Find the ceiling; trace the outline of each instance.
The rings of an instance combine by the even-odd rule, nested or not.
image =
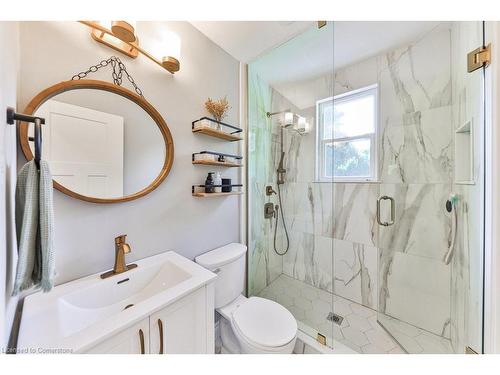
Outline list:
[[[438,25],[441,22],[423,21],[340,21],[335,23],[334,36],[335,51],[334,58],[334,63],[335,69],[341,68],[353,63],[379,54],[392,48],[404,45],[417,40]]]
[[[214,42],[239,61],[246,62],[250,62],[265,52],[277,46],[299,34],[314,25],[315,23],[311,21],[196,21],[190,23],[196,28]]]
[[[328,22],[327,26],[318,29],[315,22],[285,22],[281,21],[253,22],[191,22],[196,28],[238,60],[245,62],[252,62],[251,68],[257,70],[261,79],[267,82],[299,108],[306,108],[314,103],[318,96],[331,96],[331,87],[327,87],[320,82],[327,75],[331,76],[335,70],[382,53],[388,50],[414,42],[437,26],[440,22],[422,21],[348,21]],[[326,93],[320,93],[321,87]]]

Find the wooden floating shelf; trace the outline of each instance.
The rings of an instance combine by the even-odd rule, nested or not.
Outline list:
[[[243,191],[239,190],[233,190],[229,192],[216,192],[208,193],[203,190],[200,191],[196,191],[196,189],[203,188],[207,187],[205,186],[215,187],[228,188],[226,187],[235,188],[241,188],[244,186],[241,184],[234,184],[230,185],[192,185],[192,196],[197,197],[208,197],[212,196],[214,197],[232,195],[239,195],[243,194]]]
[[[215,166],[234,167],[241,167],[243,166],[241,162],[243,158],[242,156],[205,150],[192,154],[192,164],[211,165]],[[211,158],[204,158],[207,156],[211,156]]]
[[[217,166],[230,167],[240,167],[244,166],[242,164],[225,162],[214,161],[206,160],[196,160],[192,161],[192,164],[205,165]]]
[[[238,141],[242,140],[242,138],[236,135],[217,130],[207,126],[203,126],[201,127],[193,128],[192,131],[194,133],[199,133],[214,137],[225,140],[232,141]]]
[[[197,197],[216,197],[234,195],[240,195],[244,193],[241,191],[233,191],[231,192],[226,192],[214,193],[196,192],[192,193],[192,196]]]

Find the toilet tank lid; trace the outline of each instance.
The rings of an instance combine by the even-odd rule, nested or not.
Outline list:
[[[221,247],[217,248],[196,257],[195,262],[206,268],[213,269],[221,266],[231,262],[239,258],[245,254],[247,249],[245,245],[238,243],[231,243]]]

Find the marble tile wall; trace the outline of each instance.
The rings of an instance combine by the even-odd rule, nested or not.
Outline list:
[[[450,218],[445,209],[444,205],[450,193],[450,184],[380,184],[380,194],[394,197],[396,204],[396,218],[393,226],[379,228],[379,262],[378,266],[379,282],[379,311],[439,335],[449,335],[448,327],[450,314],[450,268],[441,261],[448,246],[450,230]],[[432,305],[432,315],[428,312]]]
[[[248,260],[248,291],[250,295],[257,294],[282,273],[282,258],[274,253],[272,246],[274,225],[273,221],[264,219],[263,214],[263,204],[268,201],[265,192],[265,188],[273,179],[274,165],[269,161],[275,159],[276,143],[271,130],[271,124],[266,114],[271,105],[271,91],[268,85],[261,81],[250,65],[249,70],[249,100],[248,104],[249,122],[249,157],[248,170],[249,208],[248,212],[249,222]]]
[[[444,207],[451,191],[453,168],[453,150],[451,100],[451,32],[448,24],[443,24],[415,43],[387,53],[379,58],[380,118],[381,125],[379,155],[379,194],[394,197],[396,204],[396,220],[393,226],[379,227],[378,306],[379,312],[446,338],[450,336],[450,267],[444,264],[442,259],[449,242],[451,218]],[[434,59],[427,58],[431,52]]]
[[[444,204],[450,193],[453,173],[453,154],[451,90],[450,33],[449,24],[443,24],[413,44],[395,49],[335,72],[335,95],[376,83],[379,87],[379,137],[378,154],[379,182],[375,184],[334,184],[334,267],[335,293],[436,334],[449,337],[450,303],[450,267],[443,264],[442,258],[448,246],[450,231],[450,218],[444,209]],[[363,245],[365,252],[364,265],[370,278],[370,287],[360,278],[345,290],[338,281],[340,275],[355,258],[346,258],[345,248],[358,249]],[[396,225],[381,228],[375,221],[376,198],[383,195],[392,196],[396,202]],[[382,205],[382,217],[389,217],[389,205]],[[436,308],[436,314],[426,313],[430,303]],[[438,56],[436,61],[428,59],[429,53]],[[438,276],[427,275],[432,271]],[[375,298],[366,298],[375,293]]]
[[[315,107],[299,108],[278,92],[261,80],[258,73],[250,65],[249,72],[249,151],[250,221],[249,256],[249,294],[257,294],[274,280],[279,274],[284,273],[325,290],[333,291],[333,218],[332,213],[333,195],[332,184],[318,184],[314,182],[314,155],[315,139],[313,133],[303,136],[290,130],[284,130],[283,135],[284,166],[287,170],[285,184],[278,187],[276,183],[276,171],[280,158],[280,128],[275,117],[268,119],[265,112],[276,112],[288,109],[309,119],[314,122]],[[276,225],[275,219],[263,219],[263,205],[267,202],[282,205],[289,236],[289,249],[285,256],[278,256],[274,250],[274,232]],[[276,247],[279,252],[284,252],[287,243],[280,210],[276,240]],[[276,195],[265,196],[265,185],[272,185],[275,190],[281,189],[282,199],[281,204]],[[327,87],[331,81],[325,80],[324,83]]]

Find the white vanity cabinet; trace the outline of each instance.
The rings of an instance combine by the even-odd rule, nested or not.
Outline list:
[[[150,349],[149,345],[150,341],[149,336],[149,317],[126,329],[98,344],[86,352],[86,354],[136,354],[149,353]]]
[[[186,296],[154,313],[147,318],[129,327],[91,348],[85,353],[92,354],[214,354],[214,316],[213,285],[208,285],[194,291]]]
[[[207,302],[207,297],[213,300],[213,295],[210,297],[203,290],[199,290],[171,305],[151,315],[149,320],[150,328],[150,352],[156,354],[189,354],[214,353],[214,310],[207,311],[206,306],[212,304]]]

